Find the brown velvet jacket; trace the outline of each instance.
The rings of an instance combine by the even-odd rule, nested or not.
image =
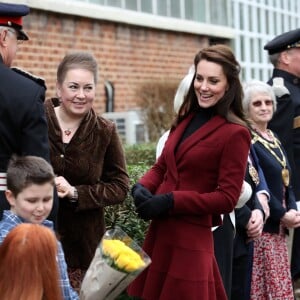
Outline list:
[[[50,152],[51,162],[56,175],[65,177],[68,182],[78,190],[78,204],[73,204],[66,198],[60,199],[58,217],[58,230],[64,250],[68,267],[87,269],[93,257],[97,246],[105,230],[104,211],[105,206],[118,204],[124,201],[128,191],[129,183],[124,154],[114,123],[99,116],[92,110],[86,115],[69,144],[63,145],[61,131],[53,107],[59,105],[58,99],[54,98],[45,101],[45,107],[49,130]]]

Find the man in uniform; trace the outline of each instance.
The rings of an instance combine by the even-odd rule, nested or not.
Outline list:
[[[277,109],[269,125],[272,130],[277,133],[287,153],[288,159],[292,169],[291,180],[297,201],[300,201],[300,27],[298,29],[286,32],[276,37],[265,45],[264,49],[268,51],[270,60],[274,67],[272,77],[268,83],[273,86],[274,91],[276,95],[277,105]],[[300,228],[294,230],[294,237],[292,251],[291,271],[294,282],[300,278]],[[299,208],[300,202],[297,203]]]
[[[27,34],[23,31],[22,22],[22,17],[29,13],[29,8],[25,5],[0,3],[0,221],[2,218],[2,213],[4,209],[10,209],[4,194],[6,187],[6,172],[8,161],[13,154],[20,155],[33,155],[41,157],[49,161],[49,156],[48,133],[46,120],[44,112],[44,104],[46,87],[44,81],[20,70],[11,68],[12,63],[21,42],[28,40]],[[58,206],[57,197],[55,197],[55,202],[50,219],[54,222]]]

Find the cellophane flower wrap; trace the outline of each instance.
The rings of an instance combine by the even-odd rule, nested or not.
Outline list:
[[[115,299],[151,262],[151,260],[147,254],[120,228],[115,228],[105,232],[103,237],[96,250],[95,255],[89,267],[81,285],[80,298],[82,300],[103,300],[101,299],[111,300]]]

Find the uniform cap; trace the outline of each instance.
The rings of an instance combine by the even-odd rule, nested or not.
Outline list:
[[[17,38],[21,40],[27,40],[29,39],[27,35],[23,30],[22,21],[22,17],[28,15],[30,10],[28,6],[19,4],[0,3],[0,26],[4,26],[8,27],[13,28],[18,32],[18,36]]]
[[[289,31],[277,36],[269,42],[264,46],[264,49],[268,51],[270,55],[284,51],[288,49],[300,47],[300,28],[297,29]]]

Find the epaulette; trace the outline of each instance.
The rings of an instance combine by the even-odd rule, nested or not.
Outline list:
[[[16,67],[12,67],[11,69],[16,72],[34,81],[45,88],[46,89],[47,89],[46,84],[44,79],[36,76],[28,72]]]
[[[285,87],[283,78],[279,77],[274,77],[273,79],[273,83],[272,88],[275,94],[275,96],[280,97],[282,97],[284,95],[288,95],[290,94],[289,90]]]

